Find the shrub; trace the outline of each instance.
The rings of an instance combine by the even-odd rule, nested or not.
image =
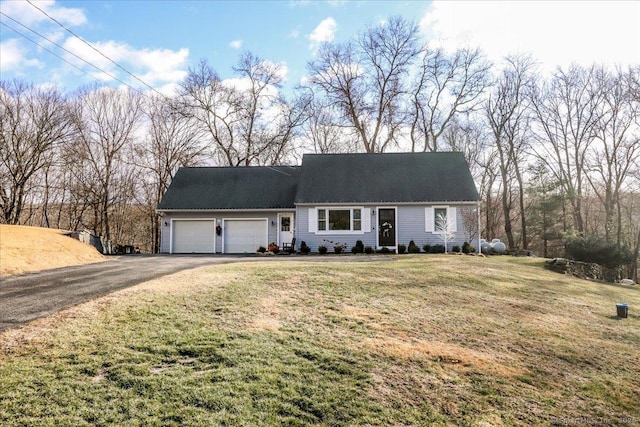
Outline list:
[[[363,253],[364,251],[364,246],[362,241],[361,240],[357,240],[354,246],[352,247],[351,252],[355,254],[358,253]]]
[[[565,241],[565,246],[567,257],[579,261],[590,263],[595,263],[611,269],[633,262],[633,255],[628,248],[618,245],[595,236],[588,236],[586,237],[576,237],[570,238]]]
[[[454,245],[452,248],[452,252],[456,253],[460,253],[461,251],[461,247],[457,245]]]
[[[402,244],[400,244],[397,246],[397,250],[398,254],[402,254],[405,253],[406,249],[406,245]]]
[[[266,252],[266,248],[264,246],[260,246],[257,251],[257,252],[261,253],[265,253]]]
[[[384,254],[388,254],[392,252],[391,251],[388,247],[384,246],[377,252]]]
[[[334,248],[334,253],[336,254],[340,254],[344,251],[345,247],[344,245],[335,245]]]
[[[320,245],[318,248],[319,255],[320,254],[326,254],[327,252],[327,247],[323,245]]]
[[[374,252],[372,247],[370,246],[365,246],[364,248],[364,252],[367,254],[372,254]]]
[[[423,248],[424,252],[429,253],[431,253],[431,246],[430,244],[427,244],[423,245]]]
[[[470,243],[465,241],[462,246],[462,248],[461,248],[463,253],[468,254],[474,252],[475,252],[475,248],[469,244]]]
[[[305,241],[301,241],[300,250],[300,251],[302,254],[306,254],[310,253],[311,249],[306,243]]]
[[[437,244],[430,247],[430,253],[443,253],[445,252],[445,248],[444,245],[440,244]]]
[[[420,248],[417,246],[413,240],[412,239],[409,243],[408,248],[408,252],[411,253],[418,253],[420,252]]]

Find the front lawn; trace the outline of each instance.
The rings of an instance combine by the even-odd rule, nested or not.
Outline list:
[[[282,260],[206,267],[171,275],[100,299],[0,335],[0,425],[156,425],[160,426],[243,425],[310,425],[327,426],[625,424],[640,423],[640,288],[576,280],[542,269],[542,261],[507,257],[485,258],[445,255],[402,255],[383,262],[320,262]],[[629,302],[629,319],[616,318],[615,302]]]

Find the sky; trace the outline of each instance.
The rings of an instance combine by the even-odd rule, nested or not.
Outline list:
[[[0,80],[10,80],[16,78],[35,84],[54,84],[66,92],[94,83],[153,89],[171,94],[192,67],[205,58],[222,78],[234,78],[233,68],[242,52],[250,51],[262,59],[281,64],[285,73],[287,87],[293,87],[306,77],[306,66],[322,42],[339,42],[354,38],[369,26],[382,25],[389,16],[402,16],[418,23],[425,41],[431,46],[451,50],[462,47],[480,47],[491,61],[499,63],[506,54],[529,53],[538,61],[543,72],[549,73],[559,66],[603,64],[613,67],[640,64],[640,1],[519,1],[323,0],[247,0],[151,1],[126,0],[112,1],[0,0]]]

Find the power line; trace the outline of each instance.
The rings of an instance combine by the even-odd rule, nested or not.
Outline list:
[[[133,90],[143,94],[145,94],[138,89],[133,87],[127,83],[115,76],[95,65],[89,62],[43,35],[6,14],[0,11],[0,15],[1,15],[11,20],[26,29],[32,32],[52,44],[80,60],[85,63],[126,86]],[[38,46],[57,57],[61,59],[73,67],[95,79],[95,77],[86,72],[54,52],[38,43],[5,23],[0,21],[0,23]]]
[[[67,27],[63,24],[51,16],[45,11],[39,7],[33,4],[31,0],[26,0],[30,5],[39,11],[51,20],[58,24],[61,27],[96,52],[126,73],[138,81],[151,90],[155,92],[161,96],[166,98],[167,97],[158,91],[153,87],[145,82],[123,67],[107,56],[102,52]]]
[[[93,78],[90,74],[64,58],[53,51],[42,45],[37,42],[19,31],[3,22],[0,21],[0,24],[4,26],[13,31],[19,35],[33,43],[39,47],[57,57],[78,70],[79,71]]]

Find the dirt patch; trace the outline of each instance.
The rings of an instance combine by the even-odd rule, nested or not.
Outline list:
[[[374,338],[364,340],[362,344],[365,349],[386,355],[404,361],[431,361],[458,370],[467,371],[471,369],[509,377],[522,374],[522,371],[506,365],[492,355],[460,346],[455,344],[437,341],[429,341],[416,339],[406,340],[388,337],[389,338]]]
[[[1,224],[0,229],[0,276],[21,274],[48,269],[87,264],[105,261],[105,257],[97,251],[94,247],[64,235],[64,230]]]

